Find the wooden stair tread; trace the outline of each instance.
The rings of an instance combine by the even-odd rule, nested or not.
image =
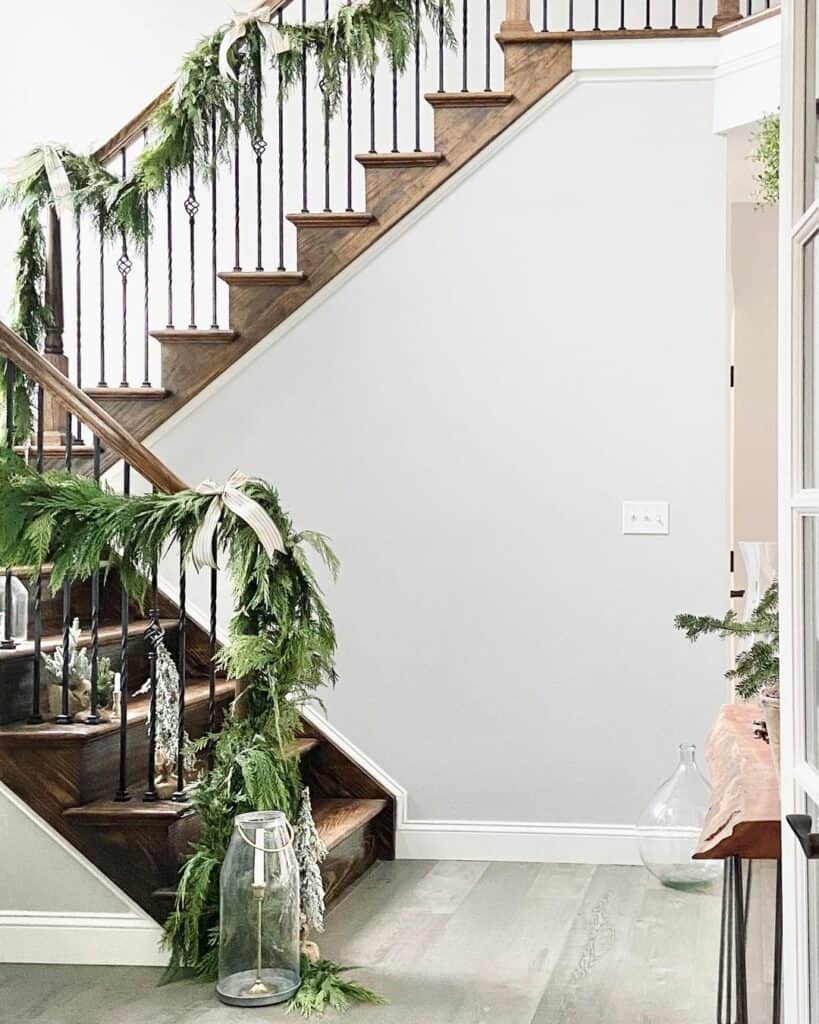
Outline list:
[[[222,344],[231,342],[238,337],[237,332],[230,330],[179,328],[165,328],[156,330],[150,332],[151,337],[162,343],[177,344],[191,343],[196,344]]]
[[[218,277],[229,285],[258,286],[284,286],[299,285],[307,279],[307,275],[300,271],[277,271],[273,272],[261,271],[232,271],[219,273]]]
[[[288,214],[287,219],[298,227],[319,228],[363,227],[373,223],[375,219],[372,214],[364,212],[313,212]]]
[[[430,152],[412,151],[411,152],[363,153],[356,155],[356,159],[364,168],[393,167],[419,167],[433,166],[444,160],[444,153],[436,151]]]
[[[510,103],[514,97],[512,93],[501,91],[486,91],[482,92],[456,92],[452,93],[442,92],[426,93],[425,98],[433,107],[460,108],[491,107],[504,106]]]
[[[64,725],[51,721],[35,725],[20,722],[0,726],[0,746],[16,743],[27,745],[33,741],[45,744],[57,741],[82,742],[100,738],[120,731],[120,720],[90,725],[75,723]],[[189,711],[207,705],[209,698],[209,684],[207,680],[189,679],[186,683],[186,707]],[[128,703],[128,727],[137,726],[143,727],[148,718],[150,701],[149,694],[131,698]],[[217,677],[216,684],[217,702],[229,699],[235,693],[235,681]]]
[[[130,387],[97,386],[83,389],[84,393],[95,400],[103,399],[146,400],[152,401],[164,399],[170,393],[164,388],[158,388],[146,386]]]
[[[332,850],[368,822],[377,816],[387,805],[387,799],[337,798],[317,798],[312,801],[313,816],[316,826],[328,850]]]
[[[0,650],[0,662],[34,656],[34,644],[33,639],[20,644],[12,650]],[[119,639],[122,631],[120,623],[112,625],[100,625],[98,632],[99,645],[103,645]],[[51,653],[63,645],[63,633],[42,636],[41,647],[42,653]],[[137,620],[129,623],[129,636],[137,636],[148,628],[149,620]],[[173,631],[178,628],[178,619],[160,619],[160,624],[165,632]],[[91,643],[90,630],[84,628],[81,632],[81,644],[87,646]]]

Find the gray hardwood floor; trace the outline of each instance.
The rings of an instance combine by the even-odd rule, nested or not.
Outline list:
[[[504,863],[402,861],[377,864],[330,913],[321,945],[324,954],[345,963],[362,965],[358,977],[390,999],[387,1007],[361,1007],[344,1016],[350,1024],[655,1024],[710,1024],[714,1015],[720,900],[719,885],[707,893],[678,893],[662,888],[642,868]],[[279,1008],[240,1010],[219,1005],[210,986],[187,980],[157,989],[158,972],[152,969],[0,965],[0,1021],[60,1024],[228,1024],[295,1019]]]

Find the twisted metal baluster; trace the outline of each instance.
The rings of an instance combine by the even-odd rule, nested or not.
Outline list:
[[[6,387],[5,404],[6,445],[9,452],[13,450],[15,441],[14,428],[14,396],[16,381],[16,367],[10,360],[6,358],[5,371],[5,383]],[[11,634],[12,598],[12,574],[11,567],[7,566],[5,570],[4,587],[4,623],[3,638],[0,644],[0,649],[10,650],[15,648],[16,644]]]
[[[215,111],[211,115],[211,251],[212,312],[211,329],[218,329],[217,286],[217,175],[217,125]]]
[[[278,267],[279,272],[285,271],[284,238],[284,118],[283,81],[281,67],[279,64],[278,73],[277,126],[278,130]],[[278,12],[278,24],[281,29],[282,23],[282,11]]]
[[[370,144],[369,153],[376,153],[376,144],[375,140],[376,128],[376,102],[375,79],[375,70],[370,74]]]
[[[158,586],[156,565],[152,567],[151,588],[151,607],[149,613],[149,624],[144,636],[148,649],[150,692],[149,719],[148,770],[148,785],[143,797],[143,802],[155,802],[159,799],[155,779],[155,766],[157,723],[157,646],[165,636],[159,620],[158,606]]]
[[[468,0],[462,0],[462,85],[461,92],[468,92],[468,86],[467,82],[468,72]]]
[[[106,375],[105,326],[105,247],[104,236],[101,229],[99,243],[99,275],[100,297],[100,317],[99,324],[100,346],[100,377],[98,387],[107,387]]]
[[[76,317],[76,383],[78,388],[82,389],[82,262],[81,239],[81,221],[79,212],[75,210],[75,284],[76,288],[75,295]]]
[[[353,157],[352,126],[353,113],[352,102],[352,86],[351,67],[348,61],[346,69],[346,107],[347,123],[346,127],[347,133],[346,141],[347,145],[347,199],[346,212],[352,212],[353,208],[352,203],[352,161]],[[350,6],[351,0],[347,0],[347,6]]]
[[[127,349],[128,336],[127,327],[127,299],[128,277],[133,265],[128,255],[127,240],[124,230],[121,235],[121,253],[116,265],[121,276],[122,294],[122,378],[119,386],[128,388]],[[122,178],[125,179],[127,171],[126,152],[123,148],[121,162]]]
[[[397,68],[393,65],[392,72],[392,147],[391,152],[398,153],[398,83]]]
[[[119,735],[119,785],[114,799],[118,802],[124,802],[132,799],[128,787],[127,757],[128,731],[128,644],[130,603],[128,593],[121,579],[121,607],[120,620],[121,624],[120,645],[120,712]],[[123,495],[127,497],[130,493],[130,464],[123,463]]]
[[[185,802],[188,798],[185,789],[185,704],[186,672],[187,623],[186,610],[186,576],[184,558],[181,554],[180,559],[180,576],[178,634],[178,654],[177,665],[179,680],[178,705],[177,766],[177,788],[171,799],[177,802]]]
[[[71,579],[65,578],[62,590],[63,608],[62,670],[61,679],[61,712],[56,718],[57,724],[68,724],[72,723],[72,717],[69,713],[69,671],[71,612]],[[73,447],[72,420],[71,414],[67,412],[66,417],[65,448],[65,470],[70,473],[72,468]]]
[[[239,99],[238,84],[234,90],[234,117],[235,121],[234,138],[234,272],[241,272],[240,219],[240,134],[239,111]]]
[[[216,728],[216,665],[217,643],[217,590],[218,570],[213,567],[210,571],[210,612],[209,635],[209,651],[210,655],[209,666],[208,728],[209,733],[214,733]],[[213,564],[217,563],[218,544],[217,539],[217,531],[215,531],[212,543]],[[209,747],[208,761],[211,768],[213,767],[213,751],[211,743]]]
[[[261,79],[258,79],[256,89],[257,108],[259,112],[259,122],[256,136],[252,142],[252,148],[256,157],[256,189],[257,221],[257,257],[256,272],[263,272],[263,216],[262,207],[263,185],[263,156],[267,146],[263,136],[263,121],[261,111]]]
[[[168,293],[168,310],[167,329],[174,329],[173,290],[173,200],[172,179],[169,172],[166,178],[166,208],[167,230],[167,271]]]
[[[196,215],[200,208],[195,192],[195,171],[193,158],[189,165],[189,184],[188,193],[184,203],[184,210],[188,216],[189,224],[190,270],[190,318],[189,329],[196,330],[195,299],[196,295],[195,288],[196,283],[195,274],[195,266],[196,252],[195,247]]]
[[[91,673],[90,712],[86,719],[86,723],[90,725],[98,724],[101,720],[98,711],[99,648],[100,577],[98,567],[92,572],[91,583]],[[100,476],[100,462],[101,452],[99,436],[93,434],[93,478],[98,483]]]
[[[150,337],[149,316],[149,298],[150,280],[149,247],[148,241],[146,238],[143,260],[144,271],[143,292],[143,375],[142,387],[151,387],[149,360],[149,341]],[[143,201],[143,212],[146,225],[149,219],[149,203],[147,193]],[[143,144],[147,147],[147,129],[143,134]]]
[[[307,86],[307,55],[306,46],[302,47],[302,55],[301,84],[302,142],[302,212],[308,212],[308,127],[307,123],[308,113]],[[302,0],[301,11],[302,24],[306,22],[306,0]]]
[[[43,720],[40,708],[41,678],[42,618],[42,572],[38,569],[34,584],[33,603],[34,652],[32,710],[28,720],[29,724],[40,724]],[[36,472],[43,473],[44,415],[44,389],[39,385],[37,389],[36,416]]]
[[[324,115],[324,174],[325,178],[324,191],[324,212],[331,212],[330,183],[330,115],[328,102],[322,88]],[[324,19],[326,23],[329,16],[329,0],[325,0],[324,11]]]

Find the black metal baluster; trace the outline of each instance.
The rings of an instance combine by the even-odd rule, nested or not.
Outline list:
[[[78,388],[82,388],[82,276],[81,253],[81,223],[79,212],[75,210],[75,295],[76,317],[76,383]]]
[[[217,215],[218,211],[217,202],[217,127],[215,111],[211,116],[211,253],[211,271],[212,329],[218,329],[217,279]]]
[[[98,711],[99,649],[100,578],[99,567],[92,572],[91,583],[91,671],[90,712],[86,719],[86,723],[90,725],[97,724],[101,721]],[[100,473],[101,449],[99,437],[94,433],[93,438],[93,479],[99,483]]]
[[[490,92],[491,91],[491,0],[486,0],[485,7],[485,91]],[[545,8],[544,10],[544,23],[545,21]]]
[[[671,20],[670,29],[675,30],[678,28],[677,21],[677,0],[671,0]]]
[[[620,0],[620,16],[619,29],[624,32],[626,28],[625,21],[625,0]],[[700,0],[701,5],[704,0]]]
[[[144,276],[143,287],[143,376],[142,387],[151,387],[149,360],[149,341],[150,337],[149,320],[149,290],[150,282],[149,249],[149,240],[146,238],[143,259]],[[149,218],[149,203],[147,194],[143,201],[143,212],[146,225]],[[143,145],[147,148],[147,129],[143,134]]]
[[[308,128],[307,124],[308,112],[307,87],[307,58],[306,47],[302,47],[302,54],[301,92],[302,122],[302,213],[308,212]],[[306,0],[302,0],[301,13],[302,23],[306,22]]]
[[[644,28],[647,30],[651,30],[651,0],[646,0],[645,6],[646,20]]]
[[[40,724],[43,720],[40,708],[41,680],[42,618],[42,573],[39,569],[34,582],[33,601],[33,636],[34,648],[32,710],[28,720],[29,724]],[[43,473],[44,415],[44,391],[41,385],[37,387],[36,418],[36,472]]]
[[[396,153],[399,151],[398,146],[398,79],[397,68],[393,65],[392,72],[392,147],[391,152]]]
[[[574,0],[569,0],[568,9],[569,16],[568,31],[574,31]]]
[[[263,228],[262,204],[263,164],[263,155],[267,147],[266,143],[263,137],[263,121],[261,111],[262,100],[261,91],[261,78],[257,80],[256,93],[257,110],[259,111],[259,122],[255,136],[252,143],[252,147],[256,157],[256,177],[257,193],[256,197],[257,213],[257,262],[256,269],[258,273],[264,270],[262,244]]]
[[[173,329],[174,325],[173,296],[173,222],[172,191],[172,179],[169,172],[166,178],[166,206],[167,228],[167,270],[168,292],[168,310],[167,329]]]
[[[149,717],[148,768],[148,785],[143,797],[143,802],[155,802],[159,799],[155,779],[156,736],[157,730],[157,646],[164,636],[159,620],[157,566],[153,564],[151,576],[151,605],[149,613],[150,622],[145,634],[145,640],[148,647],[149,678],[150,692]]]
[[[240,123],[239,94],[237,85],[234,90],[234,117],[235,121],[234,138],[234,272],[241,272],[240,236]]]
[[[444,40],[445,36],[444,31],[444,8],[442,2],[438,7],[438,60],[439,64],[438,85],[438,92],[442,93],[445,91],[444,84]]]
[[[16,367],[7,357],[5,368],[5,412],[6,444],[9,452],[13,451],[15,439],[14,434],[14,397],[16,378]],[[2,642],[0,642],[0,649],[14,649],[16,645],[11,633],[12,601],[12,574],[11,567],[7,566],[5,570],[4,585],[4,625]]]
[[[62,671],[61,686],[61,710],[56,719],[57,724],[68,724],[72,723],[72,717],[69,713],[69,632],[71,625],[71,581],[67,577],[63,583],[62,591],[63,607]],[[71,473],[73,452],[72,418],[70,413],[66,413],[65,445],[65,468],[67,472]]]
[[[120,670],[119,779],[115,800],[119,802],[129,801],[131,797],[128,787],[127,754],[128,706],[128,646],[130,601],[129,595],[121,580],[121,601]],[[130,493],[130,467],[128,463],[123,463],[123,495],[127,497]]]
[[[415,0],[414,14],[415,18],[414,61],[415,117],[414,152],[420,152],[420,112],[421,94],[420,71],[420,45],[421,41],[420,32],[420,0]]]
[[[468,0],[462,0],[462,83],[461,92],[468,92],[467,78],[468,76]]]
[[[324,113],[324,212],[331,212],[330,187],[330,114],[327,99],[322,90]],[[324,19],[326,23],[329,18],[329,0],[325,0],[324,11]]]
[[[542,7],[542,31],[544,32],[548,31],[548,0],[543,0]],[[620,1],[624,3],[624,0]]]
[[[180,555],[180,575],[178,633],[178,652],[177,669],[179,678],[178,709],[177,788],[171,799],[177,802],[187,801],[187,795],[185,789],[185,710],[187,622],[186,613],[186,576],[184,558]]]
[[[132,267],[132,261],[129,259],[126,234],[123,230],[121,237],[121,253],[116,265],[121,276],[122,294],[122,375],[120,386],[124,388],[128,387],[127,344],[128,337],[127,326],[127,292],[128,276]],[[126,152],[124,148],[121,155],[122,180],[126,178],[127,168]]]
[[[195,229],[196,223],[195,219],[200,207],[195,195],[195,170],[193,158],[189,165],[189,184],[188,193],[184,203],[184,210],[188,216],[189,226],[190,272],[190,318],[189,329],[196,329],[195,257],[196,256],[195,241],[196,234]]]
[[[217,627],[217,592],[218,570],[213,567],[210,571],[210,585],[209,662],[208,733],[215,733],[217,722],[216,685]],[[214,533],[212,544],[213,563],[217,565],[218,543],[218,529]],[[208,750],[208,766],[213,769],[213,744],[211,743]]]
[[[352,82],[351,67],[348,61],[346,69],[347,123],[347,200],[346,211],[351,213],[353,209],[352,202],[352,165],[353,155],[352,150],[353,146],[352,137]],[[347,0],[347,5],[350,6],[351,0]]]
[[[376,153],[376,144],[375,140],[376,128],[376,102],[375,79],[375,69],[370,76],[370,146],[369,153]]]
[[[600,31],[600,7],[599,0],[594,0],[594,18],[593,31]]]
[[[698,0],[698,19],[697,28],[704,28],[704,0]]]
[[[278,271],[285,271],[284,238],[284,117],[283,84],[281,67],[279,64],[278,69],[277,125],[278,129],[278,262]],[[281,29],[282,23],[282,11],[278,13],[278,24]]]
[[[100,297],[100,318],[99,322],[100,350],[99,360],[100,364],[100,375],[98,387],[107,387],[106,375],[105,328],[105,248],[104,235],[101,229],[99,244],[99,275]]]

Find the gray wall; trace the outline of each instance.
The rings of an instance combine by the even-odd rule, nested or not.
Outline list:
[[[692,648],[671,626],[677,610],[721,611],[727,602],[727,381],[724,142],[711,134],[711,83],[648,80],[582,83],[520,134],[315,310],[252,360],[157,442],[156,452],[187,480],[225,479],[235,467],[275,481],[297,524],[327,531],[343,560],[343,578],[328,596],[338,625],[340,685],[327,702],[335,725],[408,789],[411,818],[631,824],[656,785],[673,767],[679,741],[701,742],[724,694],[725,653],[717,640]],[[671,502],[671,534],[663,538],[621,535],[621,501],[655,498]]]

